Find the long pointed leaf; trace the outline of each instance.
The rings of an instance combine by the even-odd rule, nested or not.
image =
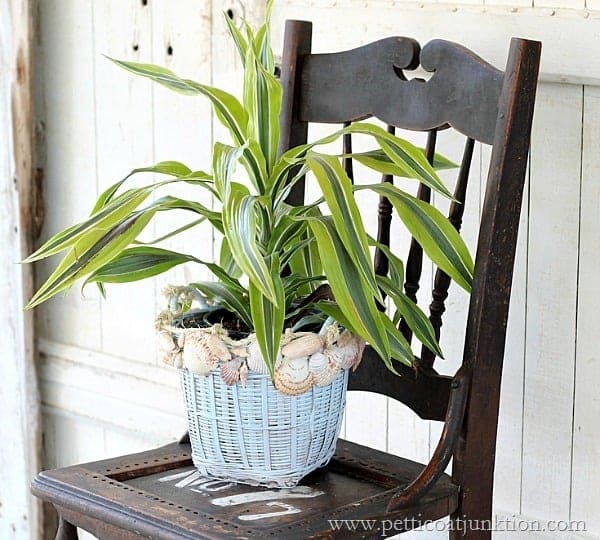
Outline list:
[[[441,350],[432,325],[430,321],[420,308],[409,298],[388,278],[381,276],[377,276],[378,282],[384,291],[393,301],[398,311],[403,317],[409,327],[414,333],[418,340],[438,356],[443,359],[443,354]]]
[[[196,282],[189,285],[196,288],[210,299],[217,301],[227,309],[237,314],[244,323],[251,329],[253,325],[248,303],[248,298],[238,290],[230,288],[222,283],[210,282]]]
[[[344,247],[344,243],[337,233],[333,221],[327,217],[320,218],[306,218],[316,238],[321,262],[337,303],[343,311],[352,331],[362,337],[369,342],[382,358],[390,358],[390,346],[386,331],[381,322],[380,313],[376,306],[374,297],[363,276],[357,269],[350,256]]]
[[[343,131],[347,133],[360,133],[373,136],[390,159],[409,174],[409,175],[449,198],[453,197],[440,179],[434,169],[428,162],[420,149],[409,142],[389,133],[379,126],[362,122],[358,122],[346,127]]]
[[[285,314],[285,298],[283,285],[279,273],[279,265],[275,263],[272,278],[276,295],[276,303],[271,302],[251,281],[249,288],[249,292],[251,313],[258,344],[266,364],[272,377],[273,377],[275,364],[279,349],[283,329]]]
[[[368,284],[375,296],[379,296],[368,245],[367,235],[363,224],[361,215],[352,190],[352,184],[337,158],[318,154],[311,151],[308,156],[307,164],[316,177],[326,202],[329,207],[338,233],[345,247],[360,273]]]
[[[355,190],[368,189],[386,197],[392,204],[412,236],[418,241],[429,258],[463,288],[470,293],[473,276],[473,261],[464,241],[456,230],[446,217],[434,207],[409,195],[392,185],[382,183],[365,186],[357,186]]]
[[[72,286],[77,279],[93,273],[119,255],[142,231],[156,212],[153,207],[136,213],[109,230],[96,229],[80,239],[67,254],[51,275],[31,299],[26,307],[29,309],[45,301],[59,292]]]
[[[276,305],[278,301],[274,283],[258,244],[256,235],[260,231],[257,225],[255,210],[257,198],[248,194],[246,190],[240,184],[233,184],[231,188],[231,193],[223,212],[225,234],[234,259],[238,265],[258,290],[272,302]]]
[[[192,256],[155,247],[135,247],[124,250],[116,257],[90,275],[85,282],[123,283],[137,281],[160,274],[178,265],[195,260]]]
[[[131,214],[148,196],[151,190],[147,189],[141,189],[125,194],[84,221],[61,232],[52,237],[46,242],[35,252],[27,258],[24,262],[31,262],[43,259],[66,249],[74,245],[83,237],[91,231],[95,229],[107,229],[115,225],[127,216]]]
[[[135,74],[146,77],[176,92],[187,95],[203,95],[211,101],[216,115],[222,123],[230,132],[236,144],[243,144],[246,138],[247,115],[243,107],[234,96],[222,90],[186,79],[182,79],[170,70],[156,65],[124,61],[108,58],[113,62],[123,68]]]

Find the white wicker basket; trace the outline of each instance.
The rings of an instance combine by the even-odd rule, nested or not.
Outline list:
[[[227,387],[217,369],[206,376],[197,376],[182,368],[180,372],[187,412],[193,462],[201,473],[211,477],[255,485],[274,487],[293,487],[308,473],[328,463],[334,453],[344,411],[348,374],[348,370],[341,370],[332,383],[324,387],[313,386],[311,390],[301,395],[292,397],[283,395],[275,389],[268,375],[250,373],[245,388],[238,384]]]

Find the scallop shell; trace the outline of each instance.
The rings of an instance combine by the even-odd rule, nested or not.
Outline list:
[[[250,371],[260,374],[268,374],[269,372],[268,368],[263,358],[259,345],[257,341],[253,341],[248,348],[247,364]],[[278,365],[281,361],[281,355],[279,354],[275,364]]]
[[[235,358],[222,364],[220,371],[221,378],[227,386],[231,386],[237,383],[240,379],[240,369],[242,365],[242,361]]]
[[[284,357],[289,358],[293,358],[309,356],[322,350],[324,343],[323,337],[316,334],[307,334],[295,339],[282,347],[281,352]]]
[[[314,381],[317,386],[322,387],[329,385],[336,377],[341,370],[342,356],[339,350],[335,349],[327,349],[322,353],[317,353],[310,358],[309,365],[312,373]]]
[[[360,358],[364,349],[365,343],[362,339],[354,335],[347,331],[345,331],[340,336],[337,342],[337,347],[342,359],[341,364],[342,369],[348,369],[360,363]]]
[[[313,385],[313,374],[309,371],[308,360],[308,356],[293,358],[284,358],[280,365],[275,369],[274,384],[275,388],[283,394],[291,396],[299,395],[310,389]]]
[[[224,362],[231,359],[231,354],[223,342],[218,335],[204,333],[199,329],[186,329],[182,333],[179,339],[179,344],[183,349],[183,365],[193,373],[200,375],[206,375],[212,370],[216,368],[219,362]]]

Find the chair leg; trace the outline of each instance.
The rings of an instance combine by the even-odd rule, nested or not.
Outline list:
[[[59,515],[59,523],[57,532],[55,540],[78,540],[77,528],[73,525],[65,520],[62,516]]]
[[[460,437],[454,454],[453,471],[453,479],[461,488],[458,508],[452,517],[454,524],[450,534],[450,540],[491,540],[491,530],[494,526],[492,504],[499,395],[499,385],[491,389],[479,380],[474,380],[470,397],[471,405],[468,409],[464,429],[464,435]]]

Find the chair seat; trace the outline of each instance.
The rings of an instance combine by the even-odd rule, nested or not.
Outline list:
[[[389,527],[394,520],[396,529],[386,531],[391,535],[415,527],[428,520],[437,520],[457,509],[458,489],[445,474],[417,506],[386,514],[386,506],[394,490],[411,482],[422,471],[423,465],[339,439],[336,455],[327,466],[304,478],[299,487],[288,489],[272,489],[255,487],[206,478],[200,475],[192,464],[189,443],[175,443],[154,450],[91,463],[42,472],[33,480],[32,489],[35,494],[56,506],[63,519],[102,538],[208,539],[225,538],[381,538],[382,526]]]

